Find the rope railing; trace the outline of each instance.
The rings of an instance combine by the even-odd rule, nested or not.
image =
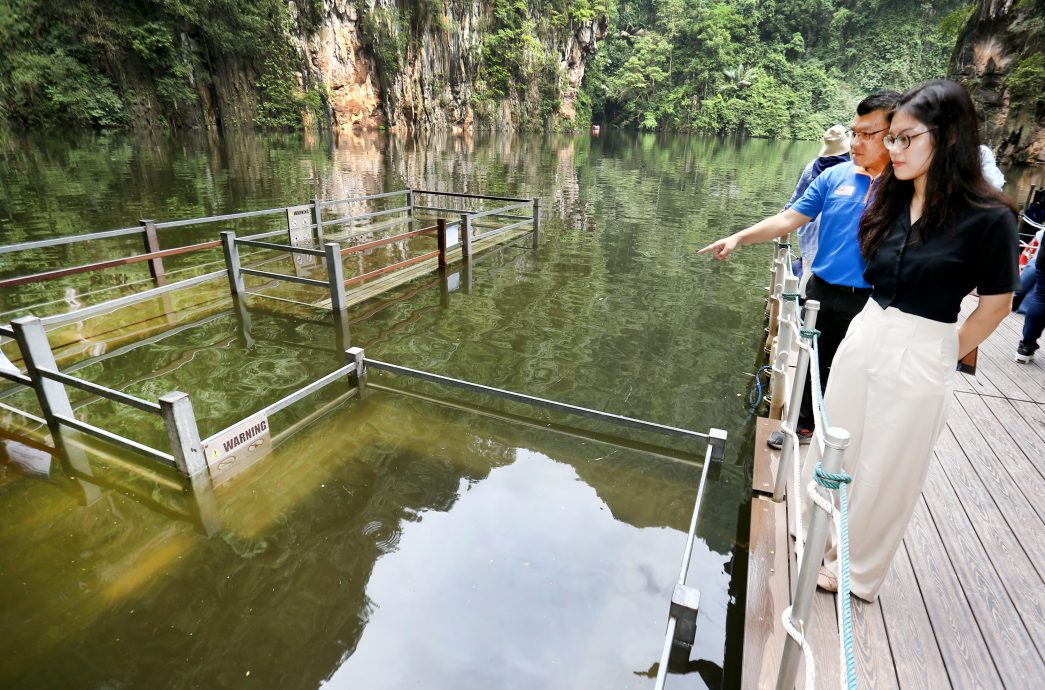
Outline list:
[[[811,389],[814,422],[813,449],[822,460],[815,468],[812,480],[804,488],[813,508],[806,530],[802,495],[795,497],[793,509],[796,559],[800,566],[793,604],[782,611],[782,623],[787,635],[776,686],[778,690],[793,689],[801,654],[805,664],[806,688],[814,689],[816,681],[814,653],[807,637],[806,628],[829,530],[833,527],[839,554],[839,592],[836,598],[841,666],[841,687],[853,690],[857,687],[849,587],[849,564],[846,484],[851,480],[841,469],[842,458],[850,436],[845,430],[831,427],[823,400],[819,362],[818,331],[815,326],[819,303],[814,300],[806,300],[804,314],[799,312],[798,280],[792,272],[792,257],[790,242],[779,242],[775,248],[769,309],[772,321],[770,326],[771,390],[774,396],[787,393],[786,399],[771,400],[770,411],[779,415],[784,436],[773,499],[783,501],[789,472],[793,489],[801,492],[802,472],[797,421],[807,378]],[[794,377],[789,374],[790,360],[797,353]],[[838,506],[824,491],[838,491]]]

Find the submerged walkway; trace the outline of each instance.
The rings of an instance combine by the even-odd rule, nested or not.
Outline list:
[[[869,604],[853,598],[856,661],[861,689],[1002,688],[1045,688],[1045,358],[1045,350],[1028,366],[1013,360],[1024,318],[1012,313],[980,349],[976,376],[959,375],[946,427],[940,437],[920,501],[877,603]],[[757,492],[771,490],[777,453],[765,447],[765,438],[780,422],[760,419],[756,447],[742,688],[774,688],[785,635],[779,617],[789,603],[797,575],[792,542],[787,536],[788,505],[775,503]],[[839,688],[839,658],[834,596],[819,590],[806,634],[816,650],[818,688]],[[965,299],[963,317],[975,309],[976,299]],[[800,671],[797,687],[804,687],[804,671]]]

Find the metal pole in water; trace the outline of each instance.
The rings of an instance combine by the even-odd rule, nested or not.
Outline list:
[[[438,264],[441,268],[447,266],[447,230],[446,221],[443,217],[436,220],[437,226]]]
[[[57,439],[60,434],[60,422],[56,416],[75,417],[64,384],[45,377],[38,373],[40,369],[59,371],[41,320],[33,316],[25,316],[12,321],[11,325],[42,411],[53,436]]]
[[[202,449],[196,420],[190,398],[186,393],[175,391],[162,396],[159,400],[161,412],[167,431],[172,454],[179,472],[188,477],[194,477],[209,470]]]
[[[355,370],[350,374],[350,380],[355,380],[361,401],[366,397],[366,379],[365,352],[363,348],[355,347],[351,347],[346,350],[346,358],[349,363],[355,363]]]
[[[472,240],[469,222],[469,216],[466,212],[460,215],[461,222],[462,242],[462,257],[465,258],[472,256]]]
[[[788,427],[797,431],[796,427],[803,398],[810,362],[810,354],[805,348],[799,348],[798,359],[788,407],[788,415],[786,421]],[[772,501],[781,502],[784,498],[786,484],[790,473],[791,463],[797,454],[793,445],[794,440],[791,434],[784,434],[783,443],[779,458]],[[806,330],[814,330],[820,305],[817,300],[807,300],[804,307],[803,323]],[[812,344],[812,336],[803,338],[807,343]],[[795,491],[800,491],[800,487],[795,487]]]
[[[796,294],[798,290],[798,278],[787,275],[783,280],[779,302],[777,333],[771,349],[772,355],[773,377],[771,383],[769,419],[781,419],[784,399],[788,392],[783,389],[784,373],[789,363],[796,336],[794,325],[797,321],[797,305],[793,299],[783,297],[784,294]]]
[[[144,241],[146,253],[152,253],[160,251],[156,228],[156,224],[154,220],[140,220],[139,223],[143,227]],[[150,272],[157,286],[162,286],[166,284],[165,273],[162,256],[148,260]]]
[[[345,292],[345,283],[340,244],[331,242],[324,245],[327,268],[327,275],[333,312],[340,312],[347,308],[347,302]]]
[[[317,198],[312,198],[309,202],[312,208],[312,222],[315,227],[316,246],[323,246],[324,242],[324,236],[322,226],[321,200]]]
[[[533,237],[532,248],[536,249],[538,247],[540,235],[540,199],[536,196],[533,200]]]
[[[230,291],[235,295],[240,294],[245,291],[241,268],[238,247],[236,243],[236,235],[234,231],[224,231],[220,233],[222,244],[230,286]]]
[[[831,515],[814,503],[806,538],[806,542],[791,611],[791,624],[798,630],[804,630],[804,621],[808,621],[815,592],[817,579],[831,522]],[[841,469],[844,453],[850,442],[850,432],[837,427],[831,427],[825,431],[825,451],[822,463],[824,471],[837,474]],[[789,634],[786,638],[775,690],[793,690],[802,648]],[[817,491],[831,502],[833,497],[817,485]]]

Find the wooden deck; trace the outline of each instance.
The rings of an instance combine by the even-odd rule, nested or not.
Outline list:
[[[1045,688],[1045,359],[1045,350],[1028,366],[1013,360],[1024,318],[1013,313],[980,349],[977,375],[958,377],[947,425],[938,442],[922,496],[878,601],[870,605],[853,598],[857,669],[861,688],[885,689],[986,688]],[[760,419],[756,444],[742,688],[774,688],[784,636],[780,613],[789,604],[797,570],[785,520],[789,507],[756,493],[772,481],[778,453],[765,449],[765,438],[780,422]],[[816,651],[818,688],[839,688],[838,639],[833,595],[818,590],[811,625],[805,630]],[[964,314],[975,308],[975,298],[965,300]],[[804,671],[800,669],[798,687],[804,687]]]

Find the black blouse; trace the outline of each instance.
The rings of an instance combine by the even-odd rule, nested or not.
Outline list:
[[[873,286],[872,297],[883,309],[891,306],[907,313],[946,323],[956,323],[962,299],[975,288],[982,295],[1004,294],[1019,288],[1018,256],[1019,248],[1016,215],[1006,207],[997,206],[982,209],[967,204],[960,212],[956,223],[952,227],[935,231],[922,240],[916,222],[912,228],[908,209],[899,217],[875,254],[869,260],[863,277]]]

